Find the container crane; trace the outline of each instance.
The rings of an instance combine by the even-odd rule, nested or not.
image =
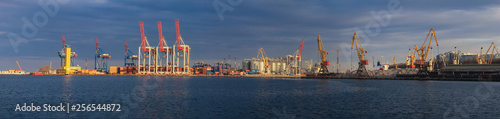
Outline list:
[[[262,73],[268,73],[270,66],[268,63],[269,58],[267,56],[263,48],[260,48],[257,55],[257,59],[259,59],[259,57],[263,60],[264,66],[264,72]]]
[[[185,44],[182,37],[180,33],[179,23],[179,19],[175,19],[176,31],[176,36],[177,40],[176,41],[176,45],[173,46],[173,49],[177,48],[177,51],[175,55],[174,56],[174,60],[176,56],[177,57],[176,61],[173,66],[173,67],[177,67],[179,69],[176,73],[174,70],[174,73],[183,74],[189,74],[190,54],[190,46]],[[178,65],[180,65],[180,61],[179,57],[181,57],[183,58],[182,63],[182,68]]]
[[[102,50],[98,43],[98,39],[96,37],[95,39],[96,46],[95,63],[95,70],[98,71],[102,72],[109,73],[109,70],[108,59],[112,58],[111,57],[110,55],[105,53],[104,50]]]
[[[136,55],[128,48],[127,41],[124,41],[125,45],[125,50],[124,65],[126,67],[136,67],[137,65],[138,56]]]
[[[142,21],[140,21],[139,24],[140,24],[141,42],[141,46],[139,47],[138,64],[138,73],[141,74],[149,74],[156,73],[157,69],[156,71],[156,48],[150,46],[146,36],[145,35],[144,30],[144,26]]]
[[[357,33],[354,33],[352,38],[352,42],[351,49],[353,49],[353,46],[356,45],[356,49],[359,60],[358,64],[358,68],[356,74],[358,76],[369,76],[367,71],[365,67],[365,65],[367,65],[369,64],[368,60],[364,60],[364,53],[366,53],[368,52],[364,50],[362,46],[358,36],[357,37]]]
[[[437,47],[438,46],[439,47],[437,40],[435,31],[431,28],[428,33],[425,40],[424,41],[423,45],[418,49],[418,54],[420,59],[415,61],[417,62],[416,63],[419,67],[419,73],[418,71],[417,75],[427,75],[429,74],[428,67],[433,67],[428,65],[433,65],[427,61],[426,62],[429,51],[431,48],[432,38],[433,40],[433,37]],[[429,40],[428,44],[426,46],[427,40]]]
[[[318,72],[318,75],[322,76],[326,76],[333,75],[335,74],[330,73],[327,67],[328,66],[330,65],[330,61],[327,61],[327,59],[326,55],[330,54],[325,50],[325,49],[323,45],[322,41],[320,37],[320,35],[318,35],[317,40],[318,46],[318,50],[320,54],[321,62],[321,66]]]
[[[157,49],[159,49],[159,50],[156,57],[157,59],[157,66],[159,67],[158,72],[158,73],[163,74],[168,74],[172,73],[172,60],[173,62],[172,55],[173,51],[172,47],[168,47],[168,45],[162,33],[162,28],[161,21],[157,21],[158,27],[159,39],[159,43]]]

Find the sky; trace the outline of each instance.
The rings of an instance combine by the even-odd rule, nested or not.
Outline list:
[[[100,46],[104,51],[112,56],[109,61],[111,66],[123,66],[124,48],[125,39],[130,49],[136,54],[141,43],[139,21],[143,21],[146,35],[151,46],[158,46],[158,31],[156,21],[162,21],[163,33],[168,45],[173,45],[176,39],[174,18],[180,20],[180,31],[185,43],[191,47],[191,63],[202,62],[211,63],[221,61],[230,54],[232,58],[236,57],[239,64],[242,59],[248,59],[256,56],[259,48],[264,48],[267,56],[272,58],[285,57],[294,53],[300,45],[301,40],[305,39],[302,56],[303,61],[311,59],[316,62],[320,61],[317,46],[316,36],[320,35],[326,50],[330,53],[327,57],[332,63],[336,62],[336,50],[340,50],[340,71],[355,69],[358,60],[355,49],[350,49],[352,35],[356,32],[360,34],[360,39],[364,49],[369,52],[365,54],[372,64],[372,55],[379,62],[384,55],[384,61],[391,63],[394,56],[399,64],[404,62],[410,48],[416,45],[421,46],[430,28],[435,29],[439,46],[432,42],[433,56],[452,50],[456,47],[463,52],[480,53],[480,47],[489,47],[490,43],[500,39],[500,1],[494,0],[471,1],[465,0],[376,0],[372,1],[352,0],[318,1],[284,0],[213,0],[194,1],[185,0],[45,0],[5,0],[0,2],[0,70],[18,69],[16,61],[22,66],[23,70],[36,71],[43,65],[49,65],[52,61],[52,68],[60,67],[60,60],[57,53],[62,50],[62,35],[65,35],[66,41],[78,55],[74,63],[84,67],[86,57],[88,61],[88,68],[93,70],[95,51],[95,38],[99,39]]]

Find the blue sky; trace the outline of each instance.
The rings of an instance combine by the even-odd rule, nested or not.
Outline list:
[[[378,58],[384,56],[392,62],[392,58],[396,56],[398,62],[404,62],[408,49],[416,45],[421,46],[429,29],[433,28],[436,32],[440,48],[434,45],[433,55],[444,52],[452,50],[455,46],[463,52],[479,53],[480,47],[488,47],[490,43],[500,39],[500,1],[492,0],[477,1],[455,0],[443,0],[439,1],[425,0],[388,0],[366,1],[359,0],[339,1],[257,0],[243,0],[239,3],[230,4],[225,0],[210,0],[198,1],[176,0],[61,0],[13,0],[0,2],[0,59],[0,70],[17,69],[15,61],[19,61],[24,70],[33,71],[52,62],[54,67],[59,67],[60,63],[57,52],[61,50],[61,35],[66,35],[66,41],[78,55],[76,63],[83,67],[85,58],[89,59],[89,68],[93,68],[93,64],[95,49],[94,38],[98,38],[102,49],[112,56],[109,65],[118,66],[123,66],[124,46],[122,41],[127,40],[129,46],[137,55],[137,49],[140,43],[139,21],[144,21],[145,32],[150,44],[154,46],[158,45],[158,34],[156,21],[162,21],[164,35],[169,45],[173,45],[175,41],[175,28],[174,19],[179,19],[181,33],[186,44],[192,47],[192,62],[202,61],[211,63],[222,60],[230,54],[238,60],[255,57],[259,48],[264,47],[268,57],[277,58],[292,54],[299,46],[302,39],[306,39],[303,51],[303,60],[310,60],[319,61],[316,40],[316,35],[321,35],[326,50],[330,52],[329,60],[335,63],[335,50],[341,50],[341,70],[351,69],[351,53],[350,46],[352,35],[358,27],[362,32],[368,24],[379,24],[378,32],[368,38],[360,37],[364,47],[368,52],[367,57],[371,60],[372,55]],[[382,26],[370,12],[389,11],[391,5],[397,6],[402,11],[389,15],[391,20]],[[233,11],[225,11],[220,18],[214,7],[214,2],[226,4]],[[55,3],[59,9],[53,14],[48,13],[38,2],[44,3],[49,2]],[[24,18],[35,25],[37,32],[28,31],[28,35],[23,35]],[[12,43],[9,39],[9,34],[17,34],[20,38],[11,38],[16,40]],[[36,17],[37,21],[33,22],[33,16],[42,16],[47,15],[46,20],[41,17]],[[21,37],[27,40],[21,43],[17,43]],[[357,57],[353,55],[353,63],[357,62]],[[371,26],[371,32],[378,30]]]

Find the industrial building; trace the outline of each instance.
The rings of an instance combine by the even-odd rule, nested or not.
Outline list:
[[[245,70],[256,70],[262,73],[273,74],[286,74],[287,72],[287,59],[285,58],[272,58],[268,60],[269,67],[267,69],[265,63],[262,59],[253,58],[251,59],[244,59],[242,62],[242,69]]]

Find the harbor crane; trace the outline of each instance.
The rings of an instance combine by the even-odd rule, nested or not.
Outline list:
[[[413,49],[413,52],[410,48],[409,50],[407,60],[407,68],[415,68],[415,60],[417,53],[418,48],[416,44]]]
[[[305,39],[303,39],[300,45],[294,53],[293,55],[288,55],[287,58],[287,70],[286,70],[288,74],[295,75],[301,74],[301,67],[302,63],[301,61],[301,57],[303,46]]]
[[[174,56],[174,60],[176,56],[177,57],[177,61],[174,63],[173,67],[177,67],[179,69],[183,69],[181,71],[177,70],[177,72],[174,71],[174,73],[187,74],[189,74],[190,55],[190,50],[191,50],[190,46],[185,44],[182,37],[180,33],[179,23],[179,19],[175,19],[176,32],[176,36],[177,40],[176,41],[176,45],[174,45],[173,49],[176,49],[177,47],[177,51],[175,55]],[[182,57],[182,68],[180,66],[179,57]]]
[[[125,45],[125,50],[124,65],[126,67],[136,67],[137,65],[138,56],[136,55],[128,48],[127,41],[124,41]]]
[[[173,71],[171,65],[173,60],[172,57],[173,50],[172,47],[168,47],[168,45],[162,33],[162,28],[161,21],[157,21],[158,27],[159,38],[159,42],[157,50],[159,50],[156,57],[157,57],[157,61],[156,61],[158,68],[159,66],[158,73],[163,74],[168,74],[172,73],[171,71]],[[170,73],[169,71],[170,70]]]
[[[490,46],[485,54],[482,54],[482,47],[481,49],[480,58],[481,56],[480,62],[481,60],[480,64],[491,64],[494,58],[495,50],[496,52],[496,56],[499,56],[499,54],[497,46],[493,41],[490,45]],[[487,53],[490,53],[489,51],[490,51],[491,48],[491,53],[489,56],[489,57],[488,61],[485,61],[485,56],[489,54]]]
[[[260,48],[257,55],[257,59],[259,59],[259,57],[263,60],[264,66],[264,72],[262,73],[268,73],[270,66],[268,63],[269,58],[267,56],[263,48]]]
[[[428,67],[432,67],[432,63],[430,63],[427,61],[426,61],[428,56],[429,50],[431,47],[433,37],[437,47],[438,46],[439,47],[437,40],[435,31],[431,28],[428,33],[425,40],[424,41],[423,45],[420,48],[419,47],[417,52],[419,56],[419,60],[416,60],[415,64],[417,64],[419,68],[417,75],[428,75],[429,73]],[[426,46],[427,40],[429,40],[427,45]]]
[[[366,77],[364,76],[369,76],[367,71],[365,67],[365,65],[368,65],[369,63],[369,61],[368,60],[364,60],[364,53],[366,53],[368,52],[364,50],[362,46],[358,36],[357,37],[357,33],[354,33],[352,39],[351,49],[353,49],[353,46],[356,45],[356,49],[359,60],[358,64],[358,68],[356,74],[357,76],[361,76]]]
[[[110,55],[105,53],[104,50],[102,50],[98,43],[98,39],[96,37],[95,40],[96,46],[95,63],[95,70],[97,71],[109,73],[109,70],[108,59],[112,58],[111,57]]]
[[[139,46],[138,65],[138,73],[141,74],[149,74],[156,73],[156,64],[155,60],[156,54],[156,48],[150,46],[146,36],[145,35],[144,30],[144,26],[142,21],[140,21],[139,24],[140,24],[141,42],[141,46]]]
[[[321,76],[325,76],[336,75],[331,73],[330,73],[327,67],[328,66],[330,65],[330,61],[328,61],[326,55],[330,54],[325,50],[325,49],[323,45],[322,41],[320,37],[320,35],[318,35],[317,40],[318,46],[318,50],[320,54],[321,62],[321,66],[318,72],[318,75]]]

